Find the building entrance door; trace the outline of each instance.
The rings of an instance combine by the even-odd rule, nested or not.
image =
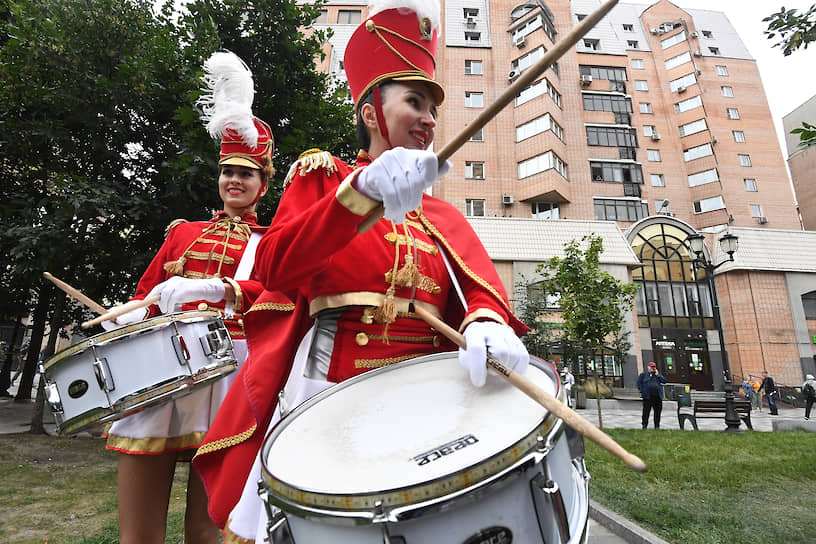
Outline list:
[[[709,355],[707,347],[705,332],[669,329],[653,330],[653,356],[658,368],[669,382],[687,384],[697,390],[713,390],[713,385]]]
[[[684,353],[688,368],[689,382],[692,388],[698,390],[713,390],[713,379],[711,369],[709,352],[707,346],[706,337],[704,332],[686,334],[683,343]]]

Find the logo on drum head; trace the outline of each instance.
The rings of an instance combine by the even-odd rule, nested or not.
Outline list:
[[[475,436],[469,434],[411,458],[416,462],[418,466],[422,466],[436,460],[476,443],[479,441]]]
[[[495,526],[484,529],[467,539],[463,544],[511,544],[513,540],[512,532],[509,528],[500,526]]]
[[[88,391],[89,385],[87,381],[83,380],[77,380],[70,383],[68,387],[68,394],[70,398],[76,399],[84,395]]]

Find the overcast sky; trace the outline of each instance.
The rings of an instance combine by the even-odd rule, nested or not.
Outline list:
[[[801,48],[788,57],[783,56],[780,48],[771,46],[778,40],[768,40],[762,33],[768,26],[761,19],[778,11],[783,5],[787,9],[797,9],[801,12],[806,11],[816,0],[673,0],[674,4],[682,8],[705,9],[724,12],[757,63],[768,99],[783,156],[788,157],[782,129],[782,118],[803,103],[816,94],[816,41],[807,50]]]

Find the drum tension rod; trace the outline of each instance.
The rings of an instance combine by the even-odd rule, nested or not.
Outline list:
[[[379,500],[374,503],[374,516],[373,521],[376,523],[381,523],[381,527],[383,539],[383,544],[406,544],[405,538],[401,536],[391,535],[388,530],[388,520],[384,512],[382,501]]]

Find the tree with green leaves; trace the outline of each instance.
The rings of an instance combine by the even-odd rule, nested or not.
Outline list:
[[[807,10],[800,13],[798,9],[787,9],[783,7],[777,12],[763,19],[769,26],[764,33],[768,39],[778,39],[779,41],[772,46],[780,48],[784,56],[789,56],[799,48],[807,49],[808,45],[816,39],[816,3]],[[804,121],[801,127],[794,128],[790,133],[800,135],[800,147],[807,147],[816,144],[816,125]]]

